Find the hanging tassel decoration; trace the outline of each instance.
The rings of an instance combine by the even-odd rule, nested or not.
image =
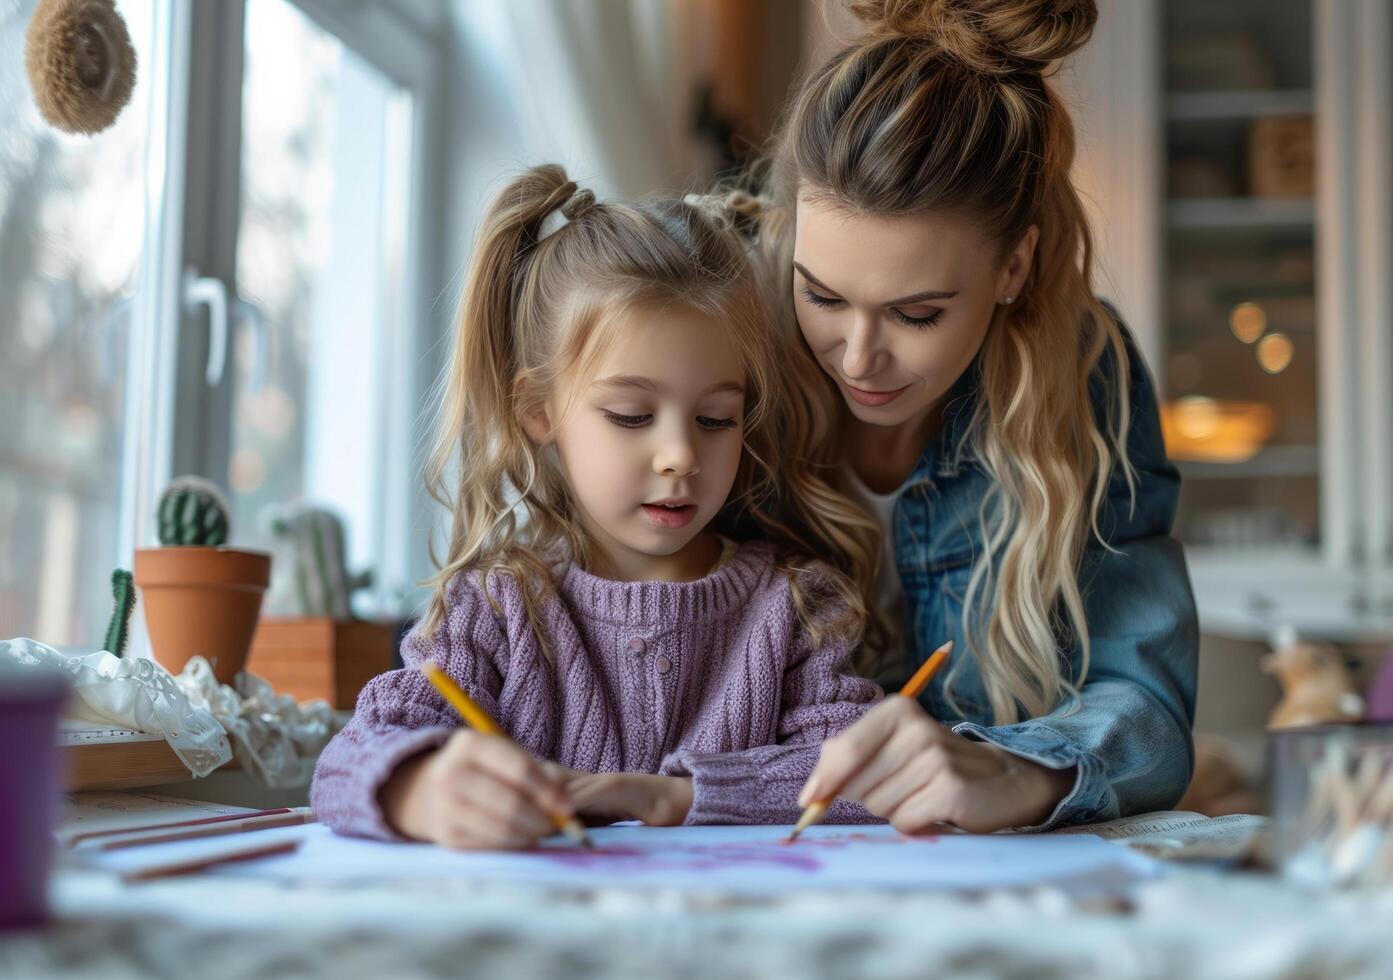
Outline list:
[[[36,104],[44,118],[54,127],[72,133],[94,135],[110,126],[129,101],[136,80],[136,56],[125,24],[111,0],[41,0],[27,28],[25,62]]]

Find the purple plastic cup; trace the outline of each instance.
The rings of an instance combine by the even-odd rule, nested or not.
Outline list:
[[[36,926],[46,921],[47,895],[54,831],[60,803],[60,761],[57,744],[58,719],[71,687],[68,675],[47,668],[8,666],[0,668],[0,931]]]

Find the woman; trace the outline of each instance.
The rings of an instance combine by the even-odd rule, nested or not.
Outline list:
[[[851,3],[868,34],[811,75],[798,93],[779,143],[773,176],[776,209],[764,238],[777,253],[806,353],[822,369],[810,386],[838,402],[841,420],[828,462],[842,468],[884,523],[892,557],[877,589],[910,670],[947,639],[956,641],[951,665],[918,702],[891,697],[826,746],[801,802],[839,794],[911,833],[943,820],[977,832],[1089,822],[1173,805],[1191,776],[1197,633],[1194,603],[1180,545],[1170,537],[1179,477],[1165,456],[1152,384],[1124,328],[1092,294],[1090,232],[1069,174],[1074,148],[1072,121],[1044,78],[1051,65],[1086,43],[1097,16],[1092,0],[881,0]]]

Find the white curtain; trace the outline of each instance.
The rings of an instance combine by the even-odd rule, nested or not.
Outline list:
[[[539,162],[560,162],[576,180],[602,197],[637,197],[659,190],[688,190],[706,174],[703,154],[688,134],[691,115],[691,63],[674,36],[685,4],[648,0],[453,0],[452,15],[454,33],[449,83],[446,157],[452,198],[449,251],[456,270],[464,263],[476,222],[492,196],[511,175]]]

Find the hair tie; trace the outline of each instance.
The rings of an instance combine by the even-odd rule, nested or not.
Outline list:
[[[565,197],[544,216],[539,226],[537,239],[539,243],[562,229],[572,222],[579,220],[596,205],[595,195],[590,190],[576,187],[575,182],[568,182],[572,192]]]

